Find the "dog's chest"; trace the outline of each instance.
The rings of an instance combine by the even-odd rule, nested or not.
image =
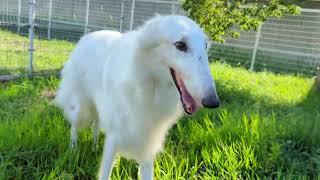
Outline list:
[[[178,92],[173,83],[160,81],[156,79],[152,78],[148,78],[141,82],[141,86],[136,86],[134,91],[132,102],[139,102],[136,107],[137,112],[144,114],[146,118],[154,119],[154,121],[161,120],[166,117],[174,113],[178,110],[180,101]],[[143,86],[143,88],[139,87]]]
[[[141,89],[137,86],[131,89],[131,96],[129,96],[130,109],[124,118],[126,123],[121,124],[122,129],[126,129],[126,130],[119,140],[120,144],[120,148],[124,154],[128,154],[136,158],[140,159],[144,157],[150,157],[154,155],[162,148],[162,144],[165,140],[166,133],[177,120],[181,112],[180,107],[180,102],[175,87],[170,84],[162,85],[164,84],[155,84],[151,82],[143,81],[150,84],[145,89]]]
[[[119,151],[124,155],[130,158],[133,158],[141,161],[151,159],[162,149],[165,138],[168,131],[176,121],[179,114],[180,113],[176,112],[171,114],[158,114],[150,115],[148,112],[144,115],[140,114],[129,120],[127,125],[126,132],[122,135],[118,141],[119,143]]]

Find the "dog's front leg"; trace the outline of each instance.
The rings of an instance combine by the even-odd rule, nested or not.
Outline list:
[[[71,128],[70,135],[71,133],[70,138],[70,147],[71,149],[75,149],[77,145],[77,129],[75,125],[71,125]]]
[[[140,173],[141,179],[142,180],[152,180],[153,178],[153,160],[151,160],[141,163],[140,164],[139,175]]]
[[[104,145],[103,154],[101,163],[99,173],[99,180],[108,180],[110,179],[112,170],[115,153],[115,149],[113,139],[112,137],[106,137]]]
[[[93,152],[97,150],[98,148],[98,142],[99,130],[99,126],[97,120],[95,123],[94,121],[93,132],[93,145],[92,150]]]

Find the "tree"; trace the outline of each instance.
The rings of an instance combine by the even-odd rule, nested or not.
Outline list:
[[[229,36],[236,38],[240,37],[239,29],[248,31],[257,29],[259,25],[269,17],[280,17],[286,14],[295,14],[295,15],[300,13],[299,7],[293,4],[293,1],[287,0],[273,0],[253,1],[249,2],[244,0],[232,0],[228,1],[224,0],[184,0],[183,7],[186,11],[189,17],[195,20],[204,29],[211,39],[217,42],[224,42],[224,37]]]

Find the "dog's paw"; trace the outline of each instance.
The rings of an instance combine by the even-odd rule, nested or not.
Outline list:
[[[71,141],[70,144],[70,149],[74,150],[74,148],[75,150],[77,145],[76,141]]]

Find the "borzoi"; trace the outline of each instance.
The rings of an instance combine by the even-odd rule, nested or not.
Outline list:
[[[215,108],[219,106],[215,85],[208,65],[207,44],[208,39],[200,27],[192,20],[184,16],[169,15],[167,16],[156,16],[137,29],[123,34],[113,31],[97,31],[84,36],[78,43],[62,71],[62,80],[55,101],[58,106],[64,110],[64,114],[71,124],[71,147],[76,145],[78,129],[87,127],[94,122],[94,143],[97,141],[98,128],[104,130],[106,135],[99,175],[99,179],[110,179],[114,158],[116,154],[138,161],[140,168],[139,172],[142,179],[153,179],[153,160],[155,156],[162,148],[167,132],[182,114],[183,110],[188,115],[194,115],[200,107]]]

